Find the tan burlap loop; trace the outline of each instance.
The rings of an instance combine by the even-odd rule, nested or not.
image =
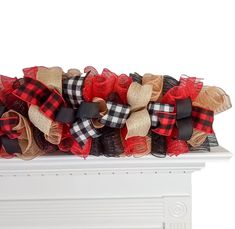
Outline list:
[[[126,139],[130,137],[137,136],[146,136],[151,126],[151,122],[149,114],[146,108],[151,98],[152,92],[152,85],[141,85],[135,82],[133,82],[130,86],[127,93],[127,97],[128,105],[129,103],[131,109],[131,113],[130,117],[126,120],[127,132]]]
[[[207,133],[202,132],[195,129],[193,131],[192,138],[191,136],[190,140],[187,141],[191,146],[196,147],[197,147],[203,144],[205,141],[208,135]]]
[[[43,67],[38,67],[38,71],[37,74],[36,79],[40,81],[49,87],[49,88],[54,89],[54,88],[58,90],[61,94],[62,92],[62,78],[63,72],[62,68],[58,67],[53,67],[49,68]]]
[[[154,75],[149,73],[145,73],[142,79],[142,85],[151,85],[153,86],[152,91],[152,93],[150,101],[156,102],[160,99],[162,95],[163,85],[163,76],[161,75]]]
[[[94,98],[93,98],[92,102],[97,102],[99,105],[99,112],[101,117],[103,117],[107,112],[108,111],[107,106],[105,100],[101,98],[96,97]],[[95,128],[100,128],[104,127],[104,124],[102,124],[98,121],[101,119],[92,119],[92,123]]]
[[[146,107],[151,99],[153,85],[141,85],[135,82],[133,82],[130,86],[127,93],[127,101],[131,108],[131,111],[136,111]]]
[[[204,86],[194,102],[193,103],[194,106],[200,106],[208,109],[214,111],[215,114],[222,112],[232,107],[231,102],[229,97],[221,88],[213,86]]]

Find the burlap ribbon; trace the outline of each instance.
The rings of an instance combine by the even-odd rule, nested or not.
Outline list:
[[[152,93],[150,101],[156,102],[160,99],[162,95],[163,85],[163,76],[161,75],[154,75],[149,73],[145,73],[142,79],[142,85],[152,85]]]
[[[145,84],[147,85],[141,85],[135,82],[133,82],[130,86],[127,93],[127,100],[131,110],[131,114],[127,120],[126,123],[127,128],[127,132],[126,139],[135,136],[146,136],[151,126],[151,121],[147,108],[147,106],[151,98],[152,94],[152,90],[153,86],[151,85]]]

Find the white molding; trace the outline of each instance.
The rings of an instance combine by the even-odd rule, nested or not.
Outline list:
[[[221,147],[216,147],[210,152],[193,152],[175,157],[158,158],[151,156],[136,158],[119,158],[89,157],[85,159],[68,155],[46,156],[30,161],[24,161],[17,159],[6,160],[0,158],[0,228],[9,229],[107,229],[191,229],[191,173],[204,167],[206,162],[225,160],[233,156],[228,151]]]
[[[10,160],[0,159],[0,176],[17,176],[40,175],[69,175],[74,174],[87,175],[96,173],[100,175],[117,173],[121,174],[130,173],[147,173],[192,172],[205,166],[205,162],[228,159],[233,155],[221,147],[214,147],[211,152],[196,152],[184,154],[176,157],[157,158],[153,156],[148,156],[137,158],[130,157],[116,158],[97,157],[91,156],[85,159],[70,155],[45,156],[37,158],[31,161],[23,161],[16,158]]]

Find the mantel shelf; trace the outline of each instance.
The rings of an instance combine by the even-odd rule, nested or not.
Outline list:
[[[191,152],[175,157],[158,158],[150,155],[137,158],[132,157],[108,158],[103,156],[99,157],[90,156],[85,159],[71,155],[49,155],[40,157],[30,161],[23,161],[16,158],[8,160],[4,159],[0,159],[0,175],[13,174],[19,174],[30,172],[30,174],[41,173],[39,172],[49,173],[78,172],[106,171],[113,172],[122,170],[139,171],[143,170],[148,171],[158,170],[167,171],[174,170],[194,171],[204,167],[205,162],[214,161],[219,161],[228,159],[232,157],[232,154],[221,146],[212,148],[211,152],[197,151]]]

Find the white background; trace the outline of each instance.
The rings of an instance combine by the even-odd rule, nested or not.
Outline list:
[[[168,74],[177,78],[183,73],[193,76],[203,77],[205,84],[221,86],[231,97],[232,101],[235,101],[235,44],[234,24],[235,20],[235,8],[232,1],[211,1],[207,0],[201,1],[167,1],[137,1],[111,1],[95,0],[74,1],[70,0],[62,1],[43,1],[9,0],[0,2],[0,72],[5,75],[22,77],[21,68],[37,65],[53,66],[59,65],[65,70],[72,67],[83,69],[86,65],[94,65],[100,72],[104,66],[117,73],[127,73],[136,71],[142,74],[146,72]],[[235,212],[234,208],[235,202],[235,167],[234,158],[230,162],[208,164],[205,170],[193,174],[193,229],[208,229],[235,228]],[[235,153],[234,134],[235,130],[234,119],[235,113],[233,109],[216,116],[214,127],[220,144]]]

